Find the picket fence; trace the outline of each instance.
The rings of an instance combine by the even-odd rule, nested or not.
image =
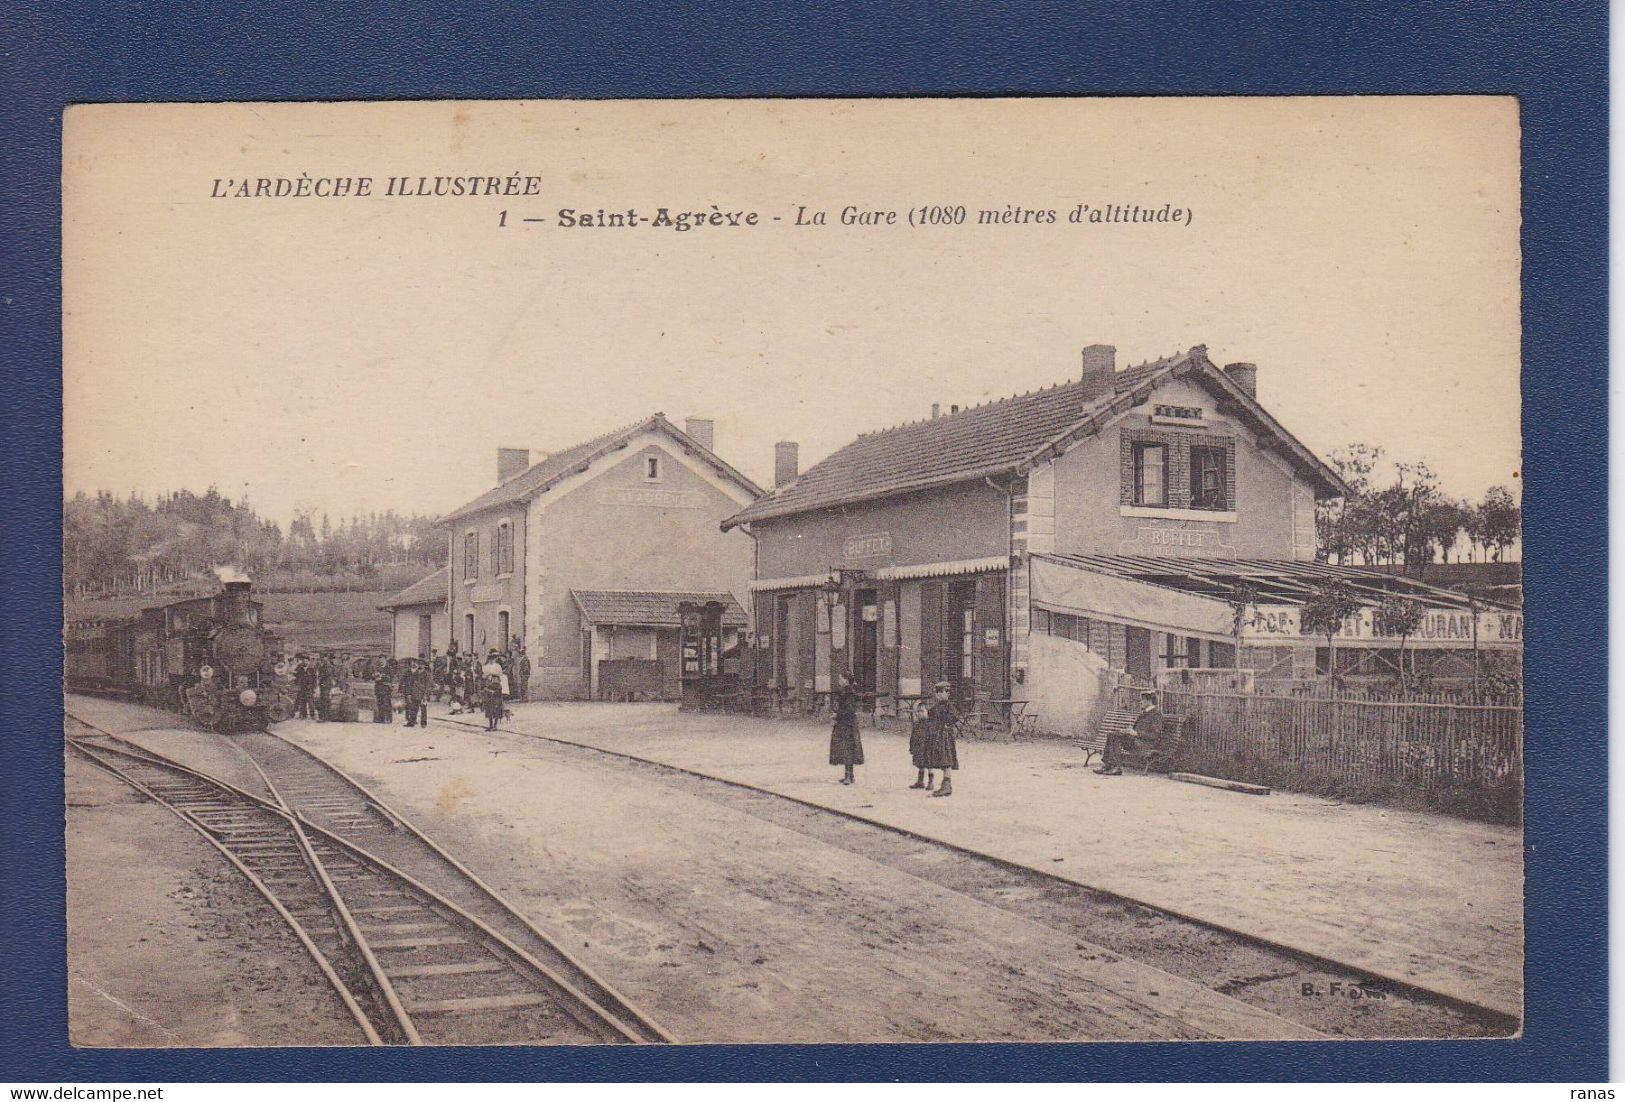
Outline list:
[[[1295,791],[1429,808],[1496,822],[1521,822],[1523,707],[1519,706],[1452,703],[1393,702],[1340,698],[1288,697],[1248,694],[1164,692],[1163,711],[1184,718],[1180,769]]]

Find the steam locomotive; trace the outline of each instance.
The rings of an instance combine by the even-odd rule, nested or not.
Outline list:
[[[262,603],[252,600],[250,580],[232,576],[214,596],[187,598],[148,608],[129,618],[70,621],[65,632],[65,678],[69,690],[123,696],[180,711],[199,726],[222,732],[261,730],[291,714],[292,683],[278,637],[262,627]]]

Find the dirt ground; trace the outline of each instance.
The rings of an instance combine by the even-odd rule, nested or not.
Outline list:
[[[679,713],[671,705],[521,704],[508,728],[608,748],[746,783],[970,848],[1173,911],[1225,925],[1517,1016],[1521,1015],[1523,958],[1523,844],[1520,830],[1429,813],[1351,804],[1293,793],[1250,796],[1147,776],[1097,777],[1074,746],[1057,741],[961,744],[954,798],[934,801],[907,787],[913,778],[902,733],[863,730],[867,761],[852,789],[835,784],[838,770],[827,765],[828,726],[818,723]]]
[[[590,761],[563,764],[549,748],[437,725],[429,728],[284,724],[279,730],[356,775],[521,906],[685,1041],[749,1042],[1278,1038],[1311,1036],[1302,1027],[1061,933],[808,837],[645,778],[609,777]]]
[[[520,705],[510,728],[494,735],[437,724],[427,729],[289,721],[276,729],[369,784],[686,1041],[1038,1040],[1299,1037],[1304,1028],[1088,942],[1088,930],[1060,931],[939,886],[927,870],[903,870],[643,775],[606,767],[597,755],[524,737],[527,732],[616,749],[753,784],[1265,936],[1517,1012],[1521,991],[1521,837],[1513,829],[1285,794],[1256,798],[1148,777],[1096,778],[1073,748],[1049,743],[962,746],[963,769],[952,800],[931,800],[912,790],[901,736],[864,730],[869,760],[855,789],[835,785],[823,725],[680,714],[662,705]],[[162,713],[91,701],[98,722],[253,788],[259,780],[227,739],[173,728]]]
[[[589,761],[562,763],[556,748],[441,726],[424,729],[290,722],[278,729],[371,785],[686,1042],[1298,1038],[1314,1035],[1298,1025],[1090,943],[1083,934],[1056,930],[754,816],[684,793],[654,779],[613,777]],[[230,761],[217,738],[160,729],[162,717],[114,704],[96,714],[112,730],[146,727],[133,737],[203,767]]]
[[[273,910],[210,845],[174,816],[74,754],[66,762],[66,821],[69,1037],[74,1045],[88,1047],[183,1047],[357,1044],[361,1037],[315,966]]]

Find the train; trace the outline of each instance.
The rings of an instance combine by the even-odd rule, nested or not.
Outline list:
[[[221,590],[212,596],[183,598],[144,609],[134,616],[69,621],[65,629],[65,683],[70,691],[119,696],[178,711],[203,728],[224,733],[265,730],[291,714],[293,683],[280,638],[263,626],[263,604],[253,599],[251,579],[223,578]]]

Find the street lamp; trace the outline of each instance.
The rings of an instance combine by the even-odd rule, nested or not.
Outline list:
[[[821,591],[826,610],[826,626],[829,642],[829,660],[830,689],[834,690],[838,676],[835,654],[835,610],[839,606],[843,590],[844,571],[838,568],[831,568]]]

